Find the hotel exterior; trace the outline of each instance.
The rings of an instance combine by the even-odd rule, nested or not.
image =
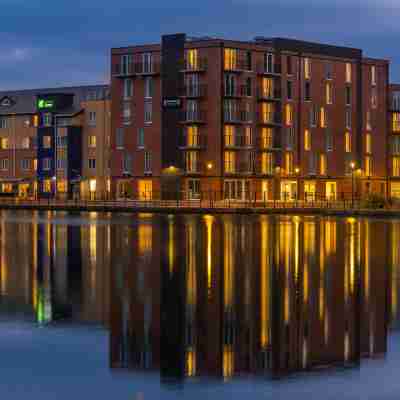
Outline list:
[[[0,194],[5,195],[12,195],[24,198],[70,198],[99,199],[107,198],[107,172],[109,156],[110,118],[110,103],[108,85],[0,92]]]
[[[162,36],[162,43],[111,49],[111,192],[118,198],[177,198],[195,199],[211,197],[217,199],[295,200],[336,199],[365,196],[372,193],[387,197],[398,193],[396,184],[389,184],[391,166],[388,161],[389,111],[389,61],[365,58],[361,50],[288,39],[259,37],[247,42],[207,38],[189,38],[182,34]]]

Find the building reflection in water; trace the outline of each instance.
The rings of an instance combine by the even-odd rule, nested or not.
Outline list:
[[[309,217],[179,216],[137,218],[134,226],[115,233],[111,253],[115,252],[111,284],[111,366],[141,369],[159,369],[163,380],[182,379],[198,376],[212,376],[227,379],[238,375],[251,374],[278,377],[294,372],[310,370],[324,366],[358,366],[364,357],[379,357],[385,355],[389,328],[397,328],[399,317],[398,303],[400,256],[396,243],[400,237],[400,223],[348,218],[344,219]],[[141,295],[141,287],[145,287],[146,298]],[[120,268],[126,271],[118,278]]]

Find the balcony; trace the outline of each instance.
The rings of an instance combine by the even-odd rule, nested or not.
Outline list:
[[[253,146],[252,139],[250,136],[246,135],[224,135],[224,144],[225,148],[230,149],[251,149]]]
[[[251,123],[253,120],[253,113],[249,111],[243,110],[226,110],[225,108],[224,113],[224,122],[229,123]]]
[[[181,112],[180,118],[180,122],[185,123],[205,123],[206,121],[206,112],[202,110],[186,110]]]
[[[267,90],[263,88],[258,88],[257,91],[257,98],[262,101],[265,100],[276,101],[280,101],[282,96],[281,91],[280,89],[268,90]]]
[[[237,160],[233,162],[229,162],[225,161],[224,164],[224,173],[225,175],[236,174],[253,174],[254,172],[254,165],[252,162],[248,161],[239,161]]]
[[[190,98],[202,98],[207,96],[207,85],[187,85],[180,89],[180,95],[181,97]]]
[[[237,86],[232,87],[224,85],[224,97],[233,98],[251,97],[251,88],[249,92],[249,88],[245,85]]]
[[[206,136],[201,134],[192,134],[190,135],[185,133],[180,136],[179,147],[182,150],[201,150],[206,148]]]
[[[156,75],[160,73],[160,63],[153,61],[150,63],[137,63],[115,64],[112,69],[112,75],[115,77],[121,77],[121,78],[134,76],[139,75]]]
[[[224,64],[224,71],[231,72],[236,72],[238,73],[252,71],[252,68],[247,59],[239,59],[238,60],[230,62]]]
[[[184,60],[181,66],[181,72],[188,73],[197,73],[204,72],[206,71],[208,66],[208,62],[206,58],[199,58],[197,59],[192,62],[188,60]]]
[[[201,174],[203,167],[202,169],[203,163],[198,160],[194,161],[191,162],[187,161],[186,160],[184,172],[187,175],[193,175]]]
[[[281,114],[277,112],[270,112],[262,113],[264,112],[261,112],[257,113],[257,120],[258,124],[265,125],[281,125],[282,121]]]
[[[257,73],[261,75],[280,76],[281,74],[281,64],[277,64],[267,65],[263,62],[257,65]]]

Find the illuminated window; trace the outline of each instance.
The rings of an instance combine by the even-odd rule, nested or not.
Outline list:
[[[326,112],[324,107],[321,107],[320,112],[320,125],[323,129],[324,128],[327,126],[326,116]]]
[[[305,79],[310,79],[311,77],[311,62],[309,58],[304,58],[304,75]]]
[[[185,153],[186,171],[189,172],[198,172],[198,152],[194,151],[188,151]]]
[[[398,156],[394,156],[396,157],[392,157],[392,176],[396,177],[400,177],[400,157]]]
[[[374,86],[371,90],[371,106],[373,109],[377,108],[378,104],[377,88],[375,87]]]
[[[95,135],[91,135],[89,136],[88,137],[88,147],[93,148],[97,147],[96,146],[96,139],[97,139]]]
[[[366,156],[365,159],[365,175],[368,176],[372,176],[372,167],[373,169],[372,157],[370,156]]]
[[[285,153],[285,172],[288,176],[289,175],[293,174],[293,154],[291,153]]]
[[[267,103],[263,102],[261,106],[262,114],[262,122],[265,123],[270,123],[274,122],[274,105],[271,103]]]
[[[89,191],[93,193],[94,192],[96,192],[96,179],[92,179],[90,180],[89,181]]]
[[[377,82],[376,71],[376,66],[372,65],[374,66],[371,66],[371,85],[374,86],[375,86]]]
[[[367,154],[371,154],[372,150],[371,141],[371,134],[369,133],[368,132],[365,136],[365,150]]]
[[[33,118],[33,125],[34,127],[38,127],[39,125],[39,117],[38,115],[34,115]]]
[[[293,108],[291,104],[286,104],[285,109],[286,113],[286,125],[291,126],[293,123]]]
[[[67,181],[63,179],[59,180],[57,180],[57,192],[62,193],[66,193],[67,191]]]
[[[273,132],[272,128],[267,127],[263,127],[261,130],[261,142],[260,144],[261,148],[266,149],[271,149],[273,146]]]
[[[310,130],[306,129],[304,132],[304,150],[306,151],[310,151],[311,149],[311,135]]]
[[[261,155],[261,173],[271,175],[273,172],[273,154],[268,152],[263,152]]]
[[[371,113],[372,112],[368,111],[366,113],[366,128],[367,130],[371,130],[372,129],[371,118]]]
[[[235,144],[235,126],[233,125],[225,125],[224,128],[224,140],[225,146],[229,147],[230,146],[234,146]]]
[[[43,136],[42,141],[43,145],[44,146],[42,147],[46,149],[51,148],[51,136]]]
[[[9,160],[6,158],[2,159],[0,159],[0,170],[8,170],[9,168]]]
[[[33,161],[33,168],[36,172],[37,168],[37,161],[36,157]]]
[[[267,98],[273,98],[274,94],[274,83],[273,79],[269,78],[262,78],[262,97]]]
[[[138,190],[139,200],[148,200],[152,199],[152,180],[138,180],[138,184],[137,188]],[[148,236],[147,240],[152,240],[152,238]]]
[[[13,191],[13,185],[10,183],[2,183],[1,188],[3,193],[12,193]]]
[[[186,146],[189,147],[195,147],[199,145],[199,139],[198,126],[194,125],[193,126],[189,126],[187,127],[187,131]]]
[[[224,50],[224,69],[227,70],[235,70],[237,67],[237,53],[238,53],[236,49],[226,48]]]
[[[351,63],[346,63],[346,83],[351,83],[352,79],[352,67]]]
[[[4,149],[8,149],[9,147],[9,139],[7,138],[0,138],[0,146],[2,150]]]
[[[245,127],[244,128],[244,134],[242,142],[244,146],[251,146],[252,144],[252,128],[251,126],[247,126]]]
[[[333,88],[332,83],[328,82],[326,84],[326,103],[328,104],[332,104],[333,102]]]
[[[22,138],[22,148],[25,149],[29,149],[30,147],[30,139],[29,137],[26,137]]]
[[[51,190],[52,184],[52,183],[51,179],[47,179],[43,180],[43,192],[47,193],[51,193],[52,189]]]
[[[196,49],[189,49],[187,50],[186,51],[186,68],[184,69],[191,70],[197,70],[198,68],[198,50]]]
[[[345,151],[346,153],[350,153],[351,151],[351,134],[348,132],[346,132],[345,135]]]
[[[235,172],[235,153],[231,151],[225,151],[224,154],[224,171],[227,173],[231,173]]]
[[[327,159],[325,154],[320,154],[320,175],[326,175],[327,171]]]

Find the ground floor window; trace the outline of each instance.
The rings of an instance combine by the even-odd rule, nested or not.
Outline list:
[[[1,187],[3,193],[12,193],[13,191],[13,185],[10,183],[3,183]]]
[[[305,181],[304,184],[304,200],[307,201],[315,201],[316,199],[316,182],[314,181]]]
[[[18,193],[19,197],[27,197],[29,196],[30,188],[30,184],[28,183],[21,183],[23,184],[19,184],[18,189]]]
[[[264,201],[268,200],[268,181],[266,180],[262,180],[261,185],[261,199]]]
[[[400,182],[392,182],[390,186],[391,192],[390,191],[390,196],[394,198],[400,198]]]
[[[200,180],[198,179],[189,179],[188,182],[188,198],[191,199],[199,199],[200,197],[201,192],[200,191]]]
[[[138,180],[138,199],[141,200],[151,200],[153,195],[152,184],[152,180],[144,180],[140,179],[142,180]]]
[[[297,181],[285,180],[281,182],[281,200],[286,201],[293,201],[297,199]]]
[[[58,180],[57,183],[57,192],[62,193],[66,193],[67,191],[67,181],[65,180]]]
[[[45,179],[43,182],[42,189],[43,187],[43,192],[46,193],[51,193],[52,189],[51,191],[51,183],[52,183],[51,179]]]
[[[337,196],[337,187],[336,182],[326,182],[326,190],[325,192],[327,201],[328,200],[336,200]]]
[[[224,199],[241,200],[245,200],[250,198],[250,181],[246,180],[240,180],[234,179],[236,180],[224,180]]]

